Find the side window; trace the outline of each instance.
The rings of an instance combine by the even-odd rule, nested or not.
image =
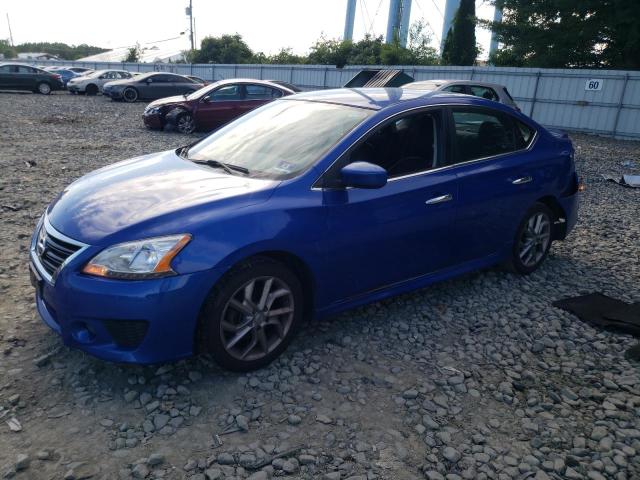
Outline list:
[[[517,149],[513,125],[509,117],[500,113],[487,110],[471,109],[456,109],[452,111],[454,127],[453,135],[457,153],[454,163],[463,162],[511,152]]]
[[[523,149],[528,147],[531,143],[535,134],[535,130],[522,122],[514,119],[515,128],[516,146],[519,149]]]
[[[25,74],[30,74],[35,73],[35,70],[33,68],[25,66],[19,66],[18,69],[18,73]]]
[[[149,78],[148,80],[150,80],[152,84],[153,83],[167,83],[171,82],[171,80],[170,76],[161,74],[159,75],[155,75]]]
[[[13,69],[11,65],[0,66],[0,72],[5,73],[9,73],[13,72]]]
[[[252,85],[250,84],[245,86],[246,92],[246,100],[262,100],[267,99],[278,98],[282,95],[281,91],[266,86],[260,85]]]
[[[470,86],[471,95],[494,101],[499,101],[499,98],[496,92],[492,88],[474,85]]]
[[[457,93],[466,94],[465,86],[463,85],[451,85],[447,87],[442,90],[445,91],[453,93]]]
[[[131,78],[131,74],[127,72],[118,72],[118,74],[119,78],[124,79],[126,79]]]
[[[430,170],[439,165],[439,136],[441,121],[441,116],[439,112],[427,112],[408,115],[391,121],[370,134],[349,156],[348,163],[364,161],[378,165],[386,169],[390,178],[398,177]]]
[[[208,101],[223,101],[238,100],[242,99],[242,94],[241,89],[239,85],[228,85],[220,88],[211,93],[208,97]]]

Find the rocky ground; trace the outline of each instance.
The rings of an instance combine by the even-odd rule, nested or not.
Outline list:
[[[601,179],[599,174],[633,168],[620,166],[628,160],[640,167],[640,144],[576,135],[578,169],[586,182],[579,224],[567,242],[555,244],[544,268],[526,278],[495,269],[452,280],[305,327],[284,356],[269,367],[248,375],[224,372],[205,357],[153,367],[115,365],[66,349],[36,315],[27,267],[29,237],[46,204],[69,182],[92,169],[139,154],[173,148],[194,138],[144,130],[140,118],[144,105],[114,103],[100,97],[0,93],[0,216],[0,477],[22,479],[138,478],[245,479],[292,478],[357,479],[640,479],[640,364],[625,359],[624,352],[636,342],[630,336],[598,331],[551,305],[556,298],[596,291],[627,301],[640,301],[639,218],[640,190],[627,189]]]

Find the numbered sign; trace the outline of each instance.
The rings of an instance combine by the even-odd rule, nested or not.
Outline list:
[[[603,79],[588,79],[586,82],[585,86],[585,90],[588,91],[598,91],[602,90],[603,83]]]

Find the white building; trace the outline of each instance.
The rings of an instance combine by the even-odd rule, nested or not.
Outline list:
[[[17,54],[17,59],[22,60],[58,60],[59,58],[57,56],[42,52],[24,52]]]
[[[146,45],[140,45],[140,62],[145,63],[164,63],[180,61],[184,59],[182,42],[170,42],[170,43],[159,45],[150,44]],[[78,59],[77,61],[90,62],[122,62],[128,57],[129,47],[124,47]]]

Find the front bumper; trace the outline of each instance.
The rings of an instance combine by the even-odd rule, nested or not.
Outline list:
[[[69,84],[68,82],[67,86],[67,90],[71,92],[80,92],[85,90],[80,86],[76,84]]]
[[[214,270],[179,275],[157,279],[129,281],[94,277],[80,273],[81,267],[101,249],[89,246],[61,267],[56,276],[48,276],[37,260],[34,238],[30,255],[32,282],[36,290],[35,298],[37,310],[43,321],[60,336],[67,346],[79,349],[101,359],[117,362],[151,364],[175,360],[193,355],[195,335],[200,308],[217,277]]]
[[[121,99],[122,97],[122,90],[104,89],[103,90],[102,94],[113,99]]]
[[[143,122],[146,127],[153,129],[162,129],[164,125],[161,114],[157,113],[149,114],[144,113],[142,116]]]

